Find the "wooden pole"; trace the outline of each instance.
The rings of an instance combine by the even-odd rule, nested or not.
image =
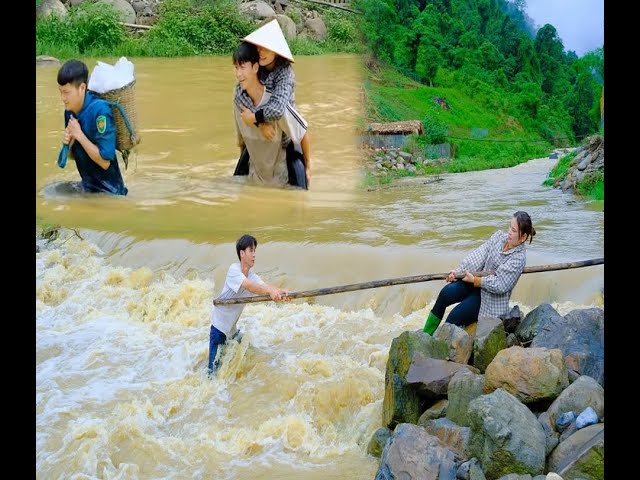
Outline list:
[[[362,12],[358,11],[352,9],[338,4],[334,4],[316,0],[303,0],[310,3],[312,3],[319,4],[325,6],[336,8],[358,14],[362,14]],[[297,3],[304,3],[300,0],[290,0],[288,1],[293,1]]]
[[[388,279],[331,287],[289,293],[288,298],[293,299],[326,295],[388,286],[423,282],[435,280],[443,280],[447,278],[448,272],[403,277]],[[604,264],[604,257],[581,261],[535,266],[529,267],[525,267],[523,273],[535,273],[561,270],[585,267]],[[226,305],[263,302],[271,300],[270,296],[266,295],[225,299],[221,300],[216,298],[213,302],[214,305]],[[486,276],[492,274],[492,271],[482,271],[478,272],[472,272],[474,276]],[[456,275],[457,280],[463,278],[465,274],[461,273]]]
[[[127,27],[139,29],[143,29],[148,30],[152,28],[152,26],[136,24],[127,23],[125,22],[121,22],[122,24],[123,25]]]

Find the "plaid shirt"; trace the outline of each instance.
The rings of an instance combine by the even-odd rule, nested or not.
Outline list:
[[[282,117],[288,104],[290,104],[295,107],[294,90],[295,77],[292,67],[289,65],[269,72],[262,69],[259,70],[259,79],[272,94],[271,98],[262,108],[265,122],[276,121]],[[249,95],[237,84],[235,90],[235,104],[239,108],[243,106],[255,113],[256,109]]]
[[[456,270],[456,273],[489,270],[495,271],[495,275],[481,277],[481,303],[479,316],[491,316],[496,317],[508,313],[510,295],[524,269],[526,262],[526,251],[524,243],[505,252],[502,250],[507,240],[507,232],[497,231],[492,235],[490,239],[467,255]]]
[[[269,100],[265,105],[261,107],[263,111],[263,117],[265,122],[276,121],[282,117],[288,104],[295,107],[294,94],[294,88],[295,78],[293,70],[290,65],[288,65],[269,72],[261,68],[258,73],[259,80],[265,85],[266,90],[270,92],[271,96]],[[254,105],[253,102],[247,92],[241,88],[239,84],[236,84],[234,98],[234,102],[238,108],[245,107],[254,113],[258,110]],[[290,142],[288,136],[283,132],[282,141],[282,145],[285,146]]]

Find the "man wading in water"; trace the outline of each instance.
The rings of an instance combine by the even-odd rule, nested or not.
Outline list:
[[[219,298],[220,300],[224,299],[246,297],[257,295],[269,295],[273,301],[288,301],[287,291],[267,284],[255,273],[249,271],[255,264],[257,241],[253,236],[245,234],[236,242],[236,250],[239,262],[231,265],[228,270],[224,286]],[[210,345],[208,368],[208,374],[214,373],[214,366],[219,346],[224,344],[232,332],[246,304],[226,305],[214,306],[211,314]],[[219,361],[216,361],[215,370],[219,365]]]

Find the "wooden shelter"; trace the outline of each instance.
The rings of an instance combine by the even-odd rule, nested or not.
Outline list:
[[[368,126],[367,133],[378,135],[400,135],[419,134],[423,134],[424,130],[422,122],[418,120],[410,120],[408,121],[382,123],[372,123]]]

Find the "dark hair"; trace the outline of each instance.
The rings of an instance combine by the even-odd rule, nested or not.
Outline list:
[[[274,70],[278,68],[284,68],[291,64],[292,62],[288,59],[278,54],[276,54],[275,62],[274,66]]]
[[[516,220],[518,225],[519,235],[526,234],[530,244],[532,242],[533,238],[536,234],[536,231],[532,224],[532,221],[528,213],[523,211],[518,211],[513,214],[513,216]]]
[[[251,64],[259,63],[259,56],[257,48],[254,44],[244,41],[237,47],[232,56],[232,60],[234,65],[240,65],[247,62],[251,62]]]
[[[239,260],[240,258],[240,252],[244,250],[249,247],[257,247],[258,243],[256,239],[252,236],[248,234],[244,234],[236,243],[236,249]]]
[[[67,84],[71,84],[78,87],[81,83],[88,83],[88,69],[85,63],[78,60],[69,60],[62,65],[58,72],[57,79],[58,85],[63,86]]]

